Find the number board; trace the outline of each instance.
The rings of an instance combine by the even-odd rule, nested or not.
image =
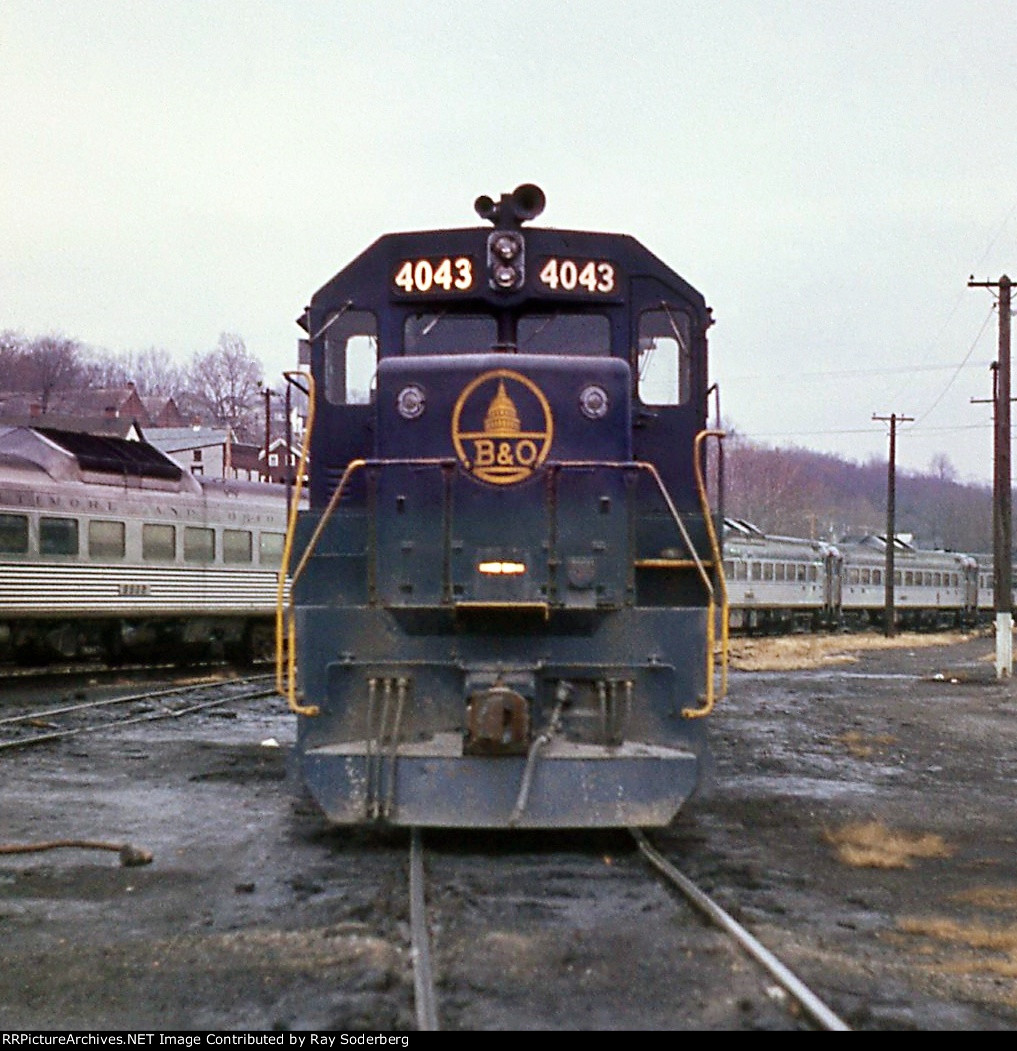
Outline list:
[[[536,273],[536,280],[539,288],[556,294],[567,293],[597,297],[606,296],[615,296],[620,293],[618,272],[615,264],[607,260],[552,256],[540,259]]]
[[[393,290],[396,294],[409,295],[440,295],[444,293],[461,294],[472,292],[476,286],[476,267],[471,256],[444,256],[403,259],[397,262],[393,277]]]

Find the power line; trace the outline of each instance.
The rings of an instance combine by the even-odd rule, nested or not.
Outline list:
[[[965,367],[974,368],[987,368],[991,362],[968,362],[967,358],[972,354],[970,350],[960,365],[951,364],[838,370],[799,372],[779,374],[775,373],[729,375],[724,377],[724,382],[755,382],[762,379],[775,380],[790,380],[840,378],[856,376],[904,374],[920,372],[948,371],[952,369],[959,370]]]
[[[950,388],[969,359],[991,319],[994,310],[990,311],[978,332],[967,353],[944,388],[931,405],[915,422],[920,423],[931,414]]]
[[[786,431],[776,431],[758,432],[738,431],[742,436],[751,438],[798,437],[838,435],[861,434],[871,434],[871,430],[867,428],[834,428],[829,429]],[[930,427],[907,427],[901,433],[901,437],[915,437],[941,433],[948,433],[977,430],[982,431],[991,429],[992,424],[963,424],[965,425]]]

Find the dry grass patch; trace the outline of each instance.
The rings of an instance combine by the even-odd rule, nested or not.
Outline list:
[[[938,834],[913,835],[888,828],[879,821],[849,824],[838,830],[825,830],[824,835],[826,841],[835,847],[838,859],[849,866],[863,868],[910,868],[914,858],[950,857],[953,852]]]
[[[978,975],[987,976],[995,981],[1004,1001],[1012,1006],[1017,1002],[1013,985],[998,986],[1000,979],[1017,979],[1017,924],[1012,922],[998,923],[982,921],[965,922],[939,916],[922,917],[906,917],[898,920],[890,939],[902,948],[930,958],[929,972],[937,976],[951,975],[971,979]],[[1017,890],[1011,887],[974,887],[953,896],[952,900],[964,902],[992,911],[1012,911],[1017,909]]]
[[[954,896],[954,900],[967,903],[977,907],[1005,911],[1017,910],[1017,889],[1010,887],[986,887],[972,888]]]
[[[933,967],[934,973],[968,976],[979,974],[1011,979],[1017,977],[1017,926],[990,927],[980,923],[967,924],[939,917],[915,918],[903,918],[897,922],[897,931],[903,934],[922,938],[943,944],[956,950],[966,951],[964,955],[957,955],[950,958],[937,958]],[[931,955],[938,955],[927,945],[921,952]],[[1013,995],[1005,998],[1007,1003],[1014,1003]],[[989,955],[973,956],[968,954],[981,952]]]
[[[839,743],[845,746],[853,757],[861,759],[868,758],[873,754],[877,747],[883,747],[893,744],[896,739],[890,735],[877,735],[865,737],[857,731],[848,731],[833,738]]]
[[[972,635],[958,632],[946,633],[919,633],[905,632],[889,638],[879,634],[835,635],[796,635],[765,637],[732,637],[729,642],[730,663],[734,669],[749,671],[778,671],[797,670],[855,662],[861,650],[914,649],[955,644],[973,639]]]

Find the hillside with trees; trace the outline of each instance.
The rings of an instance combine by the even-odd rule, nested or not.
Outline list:
[[[745,519],[767,532],[829,540],[869,533],[886,533],[887,461],[872,459],[862,465],[832,455],[791,447],[775,448],[757,444],[735,434],[726,440],[723,460],[725,487],[724,514],[729,517]],[[896,475],[895,520],[897,534],[912,534],[918,546],[973,552],[992,551],[992,488],[958,483],[945,456],[937,462],[938,473],[920,474],[898,470]]]

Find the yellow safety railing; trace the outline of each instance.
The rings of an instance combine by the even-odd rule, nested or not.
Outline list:
[[[721,698],[727,691],[728,644],[728,593],[722,565],[722,556],[710,512],[708,495],[701,468],[700,448],[704,440],[710,437],[724,438],[725,432],[717,430],[704,430],[697,434],[694,441],[694,459],[696,483],[711,550],[711,560],[708,566],[701,558],[675,505],[655,465],[649,462],[637,461],[616,465],[646,471],[653,479],[669,511],[690,554],[691,559],[651,558],[635,560],[638,568],[696,569],[708,598],[706,662],[706,695],[701,708],[683,708],[682,715],[688,718],[699,718],[711,713],[716,703],[715,682],[716,611],[715,590],[708,570],[711,566],[715,569],[720,586],[722,615],[721,644]],[[554,466],[566,468],[581,468],[607,465],[600,461],[559,461]]]
[[[725,436],[724,431],[707,429],[697,433],[694,442],[694,469],[703,517],[705,522],[721,597],[721,697],[726,696],[729,647],[729,601],[721,551],[711,515],[706,484],[702,471],[701,445],[707,438],[714,437],[722,440]],[[682,714],[690,718],[706,716],[711,713],[716,702],[713,688],[716,608],[711,586],[707,630],[707,695],[701,708],[684,710]]]
[[[315,410],[315,388],[313,375],[300,371],[284,372],[285,378],[298,377],[305,379],[308,384],[308,411],[304,439],[302,443],[292,501],[290,508],[278,581],[276,609],[276,689],[279,694],[286,697],[292,710],[298,714],[313,715],[319,714],[316,706],[299,706],[295,700],[296,678],[294,629],[290,630],[290,648],[285,647],[284,616],[286,608],[286,585],[307,462]]]
[[[340,500],[352,476],[370,463],[360,457],[349,462],[305,547],[304,551],[291,576],[288,604],[284,601],[281,586],[277,602],[276,639],[277,662],[276,677],[277,692],[286,698],[290,709],[298,714],[312,716],[320,715],[320,709],[314,705],[301,705],[296,698],[296,635],[293,596],[296,586],[312,556],[324,529]],[[291,555],[297,516],[291,510],[291,518],[284,547],[281,576],[287,572]],[[415,459],[411,460],[370,461],[371,464],[382,465],[412,464],[423,466],[441,466],[448,461],[437,459]],[[307,442],[310,434],[310,415]]]
[[[313,716],[320,714],[320,709],[314,705],[300,705],[296,698],[296,643],[295,612],[293,606],[293,591],[312,555],[326,523],[335,509],[351,476],[367,463],[364,459],[355,459],[348,464],[304,550],[303,554],[291,577],[289,602],[285,609],[284,619],[282,603],[277,614],[277,688],[287,699],[290,709],[298,714]],[[288,566],[289,557],[292,552],[292,530],[288,530],[287,542],[284,548],[284,566]],[[285,686],[281,689],[282,683],[279,667],[284,659],[286,666]],[[285,619],[285,645],[283,641],[283,623]]]

